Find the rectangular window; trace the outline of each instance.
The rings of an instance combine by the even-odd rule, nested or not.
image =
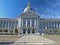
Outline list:
[[[33,17],[32,20],[32,27],[34,27],[35,21],[34,23],[35,19]]]
[[[30,18],[28,18],[27,21],[27,26],[30,27]]]
[[[12,22],[11,27],[11,29],[14,28],[14,22]]]
[[[8,22],[6,22],[6,28],[8,28]]]
[[[2,22],[0,22],[0,28],[2,28]]]
[[[23,18],[23,27],[26,27],[26,18]]]
[[[11,28],[11,22],[9,22],[9,28]]]

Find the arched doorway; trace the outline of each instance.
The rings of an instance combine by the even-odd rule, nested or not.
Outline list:
[[[26,30],[24,28],[23,30],[23,34],[26,34]]]
[[[32,34],[36,33],[35,32],[34,28],[33,30],[32,28]]]
[[[28,34],[30,34],[30,29],[27,30]]]

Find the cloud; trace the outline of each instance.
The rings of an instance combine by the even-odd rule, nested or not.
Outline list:
[[[51,15],[46,15],[42,14],[41,17],[44,18],[53,18],[55,16]]]
[[[60,18],[60,16],[56,16],[56,18]]]
[[[50,5],[55,8],[57,7],[60,7],[60,0],[56,0]]]
[[[60,3],[56,2],[58,3],[53,4],[52,7],[60,7]]]

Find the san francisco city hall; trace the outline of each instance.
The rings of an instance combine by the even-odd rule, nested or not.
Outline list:
[[[40,16],[34,12],[32,8],[31,9],[30,4],[29,2],[26,8],[25,8],[22,14],[18,15],[18,17],[16,18],[0,18],[0,29],[4,30],[2,29],[8,29],[8,32],[10,32],[10,31],[15,29],[16,27],[18,30],[19,34],[35,34],[40,33],[38,34],[43,33],[44,28],[45,29],[55,29],[55,28],[59,29],[60,27],[60,19],[59,18],[57,19],[49,18],[51,19],[47,18],[40,18]]]

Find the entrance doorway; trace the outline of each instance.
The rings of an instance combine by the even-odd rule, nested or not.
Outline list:
[[[24,28],[23,33],[24,34],[26,34],[26,30]]]
[[[30,29],[27,30],[28,34],[30,34]]]
[[[33,30],[32,28],[32,34],[36,33],[35,32],[34,28]]]

